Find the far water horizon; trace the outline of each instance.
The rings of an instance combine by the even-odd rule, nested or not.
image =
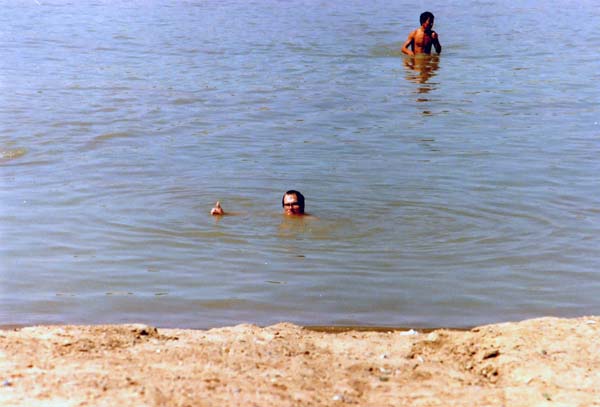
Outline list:
[[[409,32],[417,27],[420,11],[408,2],[310,1],[68,2],[63,1],[10,1],[3,6],[0,57],[0,325],[146,323],[161,327],[205,328],[242,323],[265,325],[286,321],[303,325],[351,326],[464,327],[543,316],[569,317],[600,314],[600,71],[598,62],[600,10],[594,2],[462,2],[460,7],[442,2],[429,3],[443,48],[441,56],[408,58],[399,51]],[[311,218],[283,217],[280,197],[288,188],[303,191]],[[235,215],[216,218],[208,214],[216,200]]]

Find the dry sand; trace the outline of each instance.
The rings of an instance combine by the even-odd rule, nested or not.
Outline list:
[[[437,330],[429,333],[351,331],[333,334],[309,330],[290,324],[280,324],[263,328],[247,325],[207,330],[158,329],[140,325],[30,327],[0,332],[0,405],[15,406],[410,406],[600,406],[600,316],[573,319],[545,318],[479,327],[468,331]]]

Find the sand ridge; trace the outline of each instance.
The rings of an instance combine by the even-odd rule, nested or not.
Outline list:
[[[42,326],[0,331],[0,405],[13,406],[130,406],[465,406],[600,406],[600,316],[564,319],[546,317],[519,322],[482,326],[467,331],[437,330],[428,333],[351,331],[332,334],[314,331],[286,323],[265,327],[243,325],[207,330],[160,329],[142,325]]]

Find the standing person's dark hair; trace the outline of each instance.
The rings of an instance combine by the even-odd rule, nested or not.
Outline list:
[[[433,14],[427,10],[420,15],[420,23],[421,25],[429,19],[430,19],[431,23],[433,23],[435,18]]]

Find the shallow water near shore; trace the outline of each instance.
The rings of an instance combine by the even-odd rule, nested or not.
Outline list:
[[[600,313],[600,97],[598,60],[600,11],[593,2],[464,3],[460,7],[431,3],[444,52],[440,57],[406,58],[398,51],[408,32],[418,26],[418,11],[407,2],[228,1],[71,3],[38,1],[8,3],[3,5],[0,62],[0,324],[145,322],[157,326],[202,328],[248,322],[264,325],[284,320],[305,325],[441,326],[460,327],[546,315],[571,316]],[[291,187],[304,192],[312,219],[287,218],[281,215],[281,194]],[[236,215],[215,219],[208,214],[217,199]]]

